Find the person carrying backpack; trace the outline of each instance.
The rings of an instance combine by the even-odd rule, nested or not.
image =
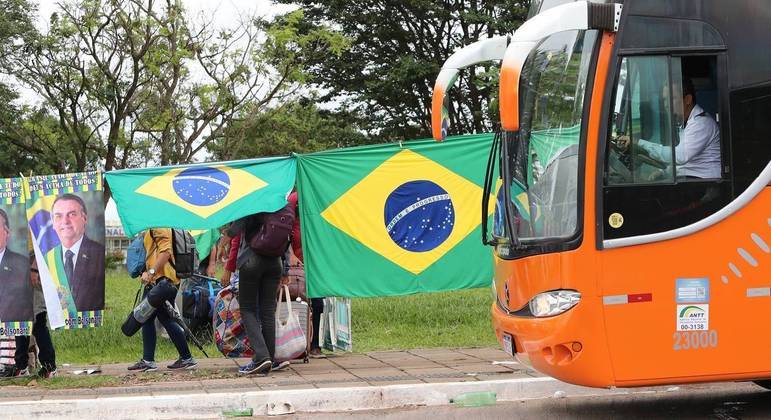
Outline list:
[[[180,281],[174,266],[173,238],[172,228],[148,229],[144,235],[144,247],[146,251],[145,271],[141,274],[141,281],[145,285],[142,297],[147,296],[152,306],[158,308],[169,302],[173,307]],[[157,339],[154,318],[158,319],[168,333],[179,354],[179,359],[167,367],[171,369],[192,369],[197,366],[197,362],[192,356],[186,340],[184,331],[177,323],[172,320],[167,312],[163,310],[158,310],[142,325],[143,351],[143,357],[136,363],[127,369],[131,371],[154,371],[158,369],[155,360],[155,351]]]
[[[260,213],[242,218],[233,222],[223,236],[228,240],[237,235],[241,235],[236,263],[236,267],[239,271],[239,297],[240,311],[245,329],[254,353],[251,362],[239,369],[240,374],[258,374],[267,375],[274,367],[275,341],[275,315],[277,304],[276,298],[278,287],[283,270],[281,259],[289,244],[289,238],[294,222],[294,209],[288,205],[274,213]],[[276,368],[281,367],[275,363]]]

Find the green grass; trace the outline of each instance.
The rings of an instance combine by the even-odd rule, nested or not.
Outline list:
[[[453,292],[431,293],[397,297],[352,299],[352,336],[354,351],[361,352],[381,350],[399,350],[415,348],[497,346],[497,342],[491,326],[490,313],[490,288],[483,288]]]
[[[124,270],[107,271],[106,282],[106,307],[104,313],[104,326],[100,327],[78,330],[60,330],[52,332],[52,336],[56,350],[57,364],[69,363],[74,364],[101,364],[136,361],[142,356],[142,347],[141,330],[131,337],[123,335],[120,328],[133,306],[135,296],[139,286],[138,280],[130,278]],[[175,348],[169,340],[159,337],[156,353],[156,360],[175,360],[178,356]],[[220,353],[212,343],[205,347],[207,353],[211,356],[216,356]],[[202,353],[191,345],[194,357],[203,357]]]
[[[98,387],[113,386],[121,384],[121,379],[114,376],[104,375],[97,375],[95,376],[79,377],[63,376],[59,376],[49,379],[42,380],[33,376],[9,379],[4,379],[0,382],[0,386],[32,386],[53,389],[86,388],[93,388]]]
[[[488,288],[455,292],[433,293],[398,297],[353,299],[352,318],[354,352],[361,352],[381,350],[400,350],[416,348],[441,347],[497,346],[490,322],[490,293]],[[129,278],[125,271],[108,271],[106,279],[106,295],[105,326],[96,328],[80,330],[60,330],[52,333],[57,355],[57,364],[101,364],[136,361],[141,357],[141,331],[129,338],[121,334],[120,327],[131,309],[139,284],[137,280]],[[159,337],[155,360],[175,360],[178,354],[170,341]],[[214,344],[208,344],[205,348],[210,357],[221,357]],[[202,357],[201,352],[191,345],[194,357]]]
[[[203,379],[226,379],[235,378],[240,375],[233,369],[198,369],[189,371],[171,373],[167,371],[155,372],[147,372],[137,375],[120,375],[116,376],[110,375],[76,376],[60,375],[50,379],[42,379],[32,376],[13,378],[4,378],[0,380],[0,386],[16,386],[39,387],[50,389],[85,388],[92,388],[114,386],[133,386],[159,382],[179,381]]]

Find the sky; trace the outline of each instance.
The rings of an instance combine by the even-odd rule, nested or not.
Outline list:
[[[217,26],[230,26],[236,24],[241,16],[246,16],[255,12],[259,15],[268,16],[288,11],[292,8],[282,5],[274,5],[268,0],[181,0],[194,22],[199,21],[199,17],[213,16],[213,23]],[[57,4],[60,0],[38,0],[38,28],[42,31],[47,31],[50,19],[50,15],[57,10]],[[111,199],[105,209],[105,221],[115,222],[119,221],[117,209],[113,200]],[[22,99],[26,101],[34,101],[35,99],[29,96],[34,93],[22,90]]]

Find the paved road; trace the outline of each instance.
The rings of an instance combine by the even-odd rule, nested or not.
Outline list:
[[[498,403],[494,406],[469,408],[449,406],[409,408],[404,409],[347,413],[330,413],[290,416],[285,418],[322,420],[340,419],[351,420],[377,417],[384,420],[405,419],[456,419],[460,420],[483,419],[639,419],[703,419],[707,418],[724,420],[735,419],[771,419],[771,393],[751,383],[722,383],[690,386],[652,388],[633,390],[618,390],[621,394],[594,396],[571,396]]]

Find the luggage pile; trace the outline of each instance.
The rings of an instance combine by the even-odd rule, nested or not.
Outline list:
[[[204,342],[210,342],[212,335],[212,321],[214,314],[215,299],[222,288],[217,279],[212,278],[197,274],[193,274],[191,278],[185,280],[181,292],[182,297],[181,308],[181,314],[185,322],[194,335],[200,340]]]

